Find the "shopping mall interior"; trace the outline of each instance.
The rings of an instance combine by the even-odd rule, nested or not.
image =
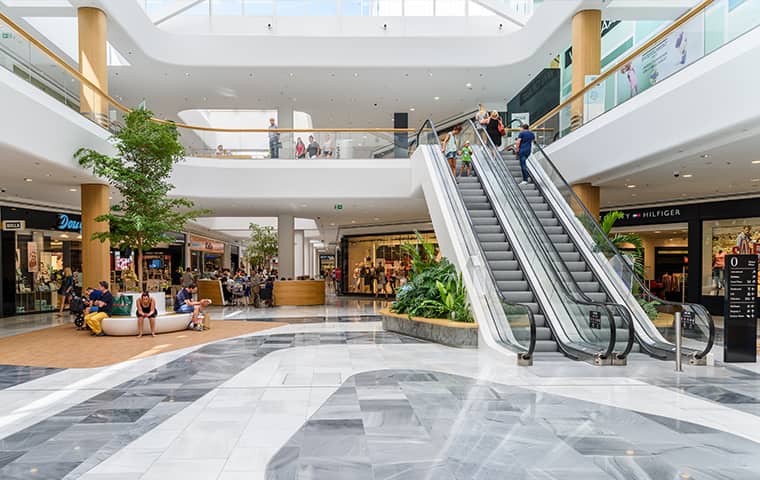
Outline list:
[[[0,405],[0,479],[150,480],[154,479],[447,480],[496,479],[754,480],[760,477],[760,380],[758,315],[760,236],[760,93],[752,79],[760,61],[760,0],[0,0]]]

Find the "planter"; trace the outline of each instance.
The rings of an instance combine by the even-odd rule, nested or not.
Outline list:
[[[382,325],[384,330],[402,334],[457,348],[477,348],[478,342],[478,325],[474,323],[455,322],[444,319],[433,319],[417,317],[410,318],[406,315],[394,313],[387,309],[383,309],[379,312],[383,315]]]

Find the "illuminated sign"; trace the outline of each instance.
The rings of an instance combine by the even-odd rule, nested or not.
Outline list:
[[[77,232],[81,232],[81,221],[76,220],[70,218],[68,214],[58,214],[57,217],[56,230],[62,231]]]

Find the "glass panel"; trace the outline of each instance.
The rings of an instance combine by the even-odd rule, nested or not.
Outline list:
[[[310,15],[315,16],[337,16],[337,0],[311,0],[310,9]]]
[[[276,16],[304,16],[308,15],[309,4],[309,0],[279,0],[276,5]]]
[[[465,0],[435,0],[435,16],[465,16]]]
[[[405,0],[404,9],[404,16],[434,16],[434,2],[430,0]]]
[[[241,0],[213,0],[211,5],[212,9],[211,14],[214,16],[238,16],[242,15],[242,4]]]
[[[468,0],[468,16],[495,16],[495,14],[481,5],[477,3],[472,0]]]
[[[272,16],[274,11],[273,0],[244,0],[243,5],[244,11],[244,15],[249,16]]]

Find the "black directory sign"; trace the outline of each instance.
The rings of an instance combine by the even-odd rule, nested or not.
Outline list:
[[[589,328],[596,329],[600,329],[602,328],[601,321],[601,312],[593,310],[589,312]]]
[[[696,323],[694,315],[694,312],[688,311],[683,311],[681,318],[681,326],[682,330],[692,330],[696,329]]]
[[[758,256],[754,254],[744,255],[726,255],[725,260],[726,296],[725,300],[724,333],[724,362],[755,362],[757,355],[757,344],[756,340],[757,332],[757,290]]]

